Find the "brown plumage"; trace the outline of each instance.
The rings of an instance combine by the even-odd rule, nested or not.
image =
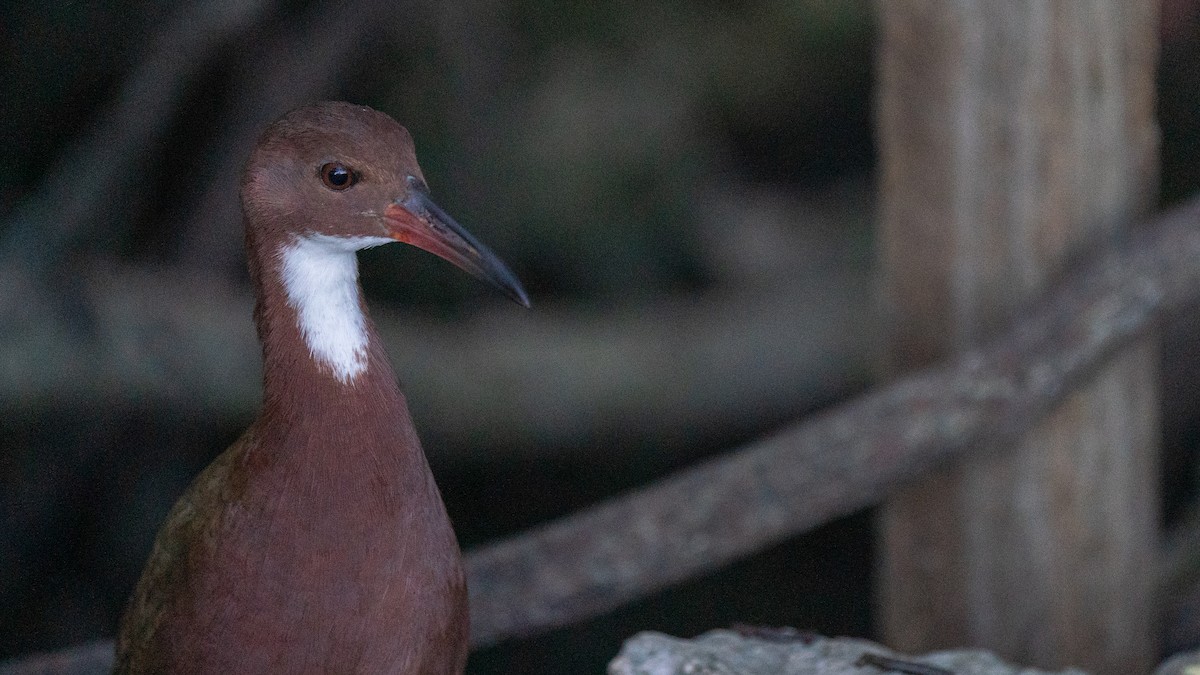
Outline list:
[[[499,260],[430,202],[407,130],[380,112],[343,103],[320,103],[294,111],[269,127],[251,155],[242,183],[248,258],[258,297],[255,315],[264,356],[264,405],[248,432],[204,470],[170,512],[122,620],[117,647],[116,673],[460,673],[467,656],[467,596],[459,547],[391,367],[361,301],[353,250],[393,240],[419,245],[492,282],[522,304],[529,304],[518,282]]]

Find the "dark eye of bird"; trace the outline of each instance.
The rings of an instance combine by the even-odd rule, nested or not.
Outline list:
[[[357,180],[357,176],[354,171],[342,164],[334,162],[323,164],[320,170],[320,174],[323,182],[328,188],[339,191],[344,190],[352,186]]]

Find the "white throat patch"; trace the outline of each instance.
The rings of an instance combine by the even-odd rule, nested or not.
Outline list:
[[[296,238],[293,243],[282,248],[282,278],[289,305],[296,310],[299,328],[313,358],[330,368],[335,378],[343,384],[350,383],[367,368],[367,334],[357,286],[358,270],[355,251],[394,241],[383,237],[364,237],[352,238],[312,235]]]

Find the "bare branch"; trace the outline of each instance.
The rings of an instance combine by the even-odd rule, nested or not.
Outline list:
[[[1157,314],[1195,300],[1200,293],[1200,201],[1194,201],[1135,231],[1130,241],[1098,253],[1047,294],[995,341],[939,366],[919,372],[714,461],[690,468],[655,484],[468,554],[473,640],[481,646],[595,616],[634,599],[718,567],[833,519],[873,504],[897,486],[964,452],[996,452],[1032,425],[1119,348],[1152,329]]]
[[[478,449],[482,437],[494,448],[578,446],[580,439],[621,431],[651,438],[684,437],[695,431],[785,418],[866,382],[871,365],[874,317],[865,301],[869,281],[861,274],[829,278],[819,287],[795,283],[778,288],[673,299],[598,315],[541,304],[530,313],[498,302],[494,310],[454,324],[373,310],[415,414],[431,455],[446,459],[445,446]],[[118,408],[158,406],[225,420],[249,419],[259,404],[261,369],[248,292],[208,273],[96,269],[74,299],[86,313],[88,330],[82,330],[77,317],[61,315],[62,300],[36,296],[38,288],[18,288],[16,279],[0,279],[13,292],[0,295],[0,405],[12,423],[46,405],[94,407],[99,400]]]

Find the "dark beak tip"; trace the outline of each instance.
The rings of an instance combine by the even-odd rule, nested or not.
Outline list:
[[[507,289],[507,293],[511,299],[526,309],[531,309],[531,302],[524,288],[519,285],[516,285],[511,288]]]
[[[411,218],[419,218],[427,224],[436,223],[443,230],[438,234],[423,243],[408,241],[449,261],[479,278],[491,283],[511,299],[527,309],[532,307],[527,293],[510,269],[489,249],[476,240],[471,234],[444,211],[429,197],[423,185],[410,178],[413,189],[408,196],[395,200],[392,204]],[[417,230],[424,232],[424,227]]]

